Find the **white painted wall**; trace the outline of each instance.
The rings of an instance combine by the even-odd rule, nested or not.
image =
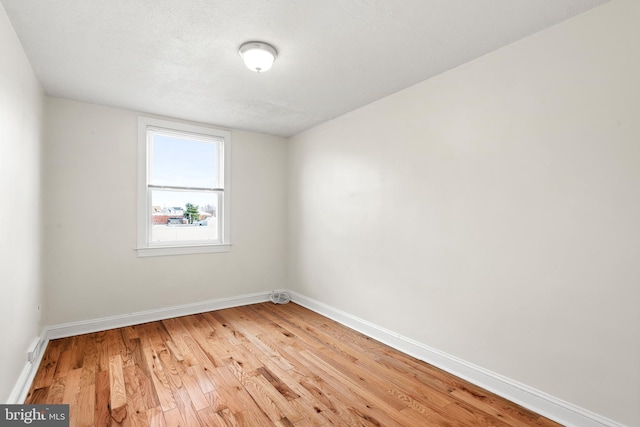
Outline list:
[[[292,138],[289,151],[290,287],[300,293],[475,364],[622,423],[640,426],[640,48],[640,1],[616,0],[606,5]]]
[[[0,6],[0,235],[4,239],[0,249],[0,341],[3,345],[0,354],[0,403],[8,401],[11,391],[27,362],[26,355],[29,346],[40,330],[38,306],[41,301],[40,254],[41,245],[40,220],[40,158],[43,92],[33,73],[18,39],[2,7]]]
[[[286,284],[286,195],[286,141],[282,138],[232,130],[232,250],[228,253],[139,258],[134,250],[136,244],[137,168],[137,113],[129,111],[46,97],[45,110],[44,190],[44,220],[45,254],[43,267],[47,294],[47,325],[104,317],[283,288]]]

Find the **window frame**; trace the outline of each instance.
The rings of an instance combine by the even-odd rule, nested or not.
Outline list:
[[[197,125],[164,119],[138,116],[138,188],[137,253],[139,257],[227,252],[231,250],[231,132],[201,125]],[[150,242],[152,222],[152,207],[151,194],[152,188],[149,187],[150,157],[150,139],[148,135],[149,128],[162,129],[172,133],[193,134],[206,136],[221,140],[222,164],[223,169],[222,204],[222,209],[218,209],[218,219],[222,224],[220,228],[222,235],[218,243],[203,243],[202,241],[184,242],[177,244],[154,244]]]

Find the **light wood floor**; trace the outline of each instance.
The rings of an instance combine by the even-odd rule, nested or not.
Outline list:
[[[312,426],[335,425],[360,426],[558,426],[552,422],[512,403],[384,345],[295,304],[279,305],[263,303],[50,341],[25,403],[70,403],[71,426]]]

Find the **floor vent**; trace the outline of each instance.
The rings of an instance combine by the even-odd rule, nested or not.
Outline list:
[[[275,304],[285,304],[289,302],[290,302],[290,297],[288,293],[284,292],[272,292],[270,296],[270,300]]]

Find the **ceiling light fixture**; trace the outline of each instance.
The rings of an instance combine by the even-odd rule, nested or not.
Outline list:
[[[239,51],[240,56],[242,57],[246,66],[251,70],[260,73],[270,69],[277,55],[276,49],[271,45],[267,43],[258,41],[245,42],[240,46]]]

